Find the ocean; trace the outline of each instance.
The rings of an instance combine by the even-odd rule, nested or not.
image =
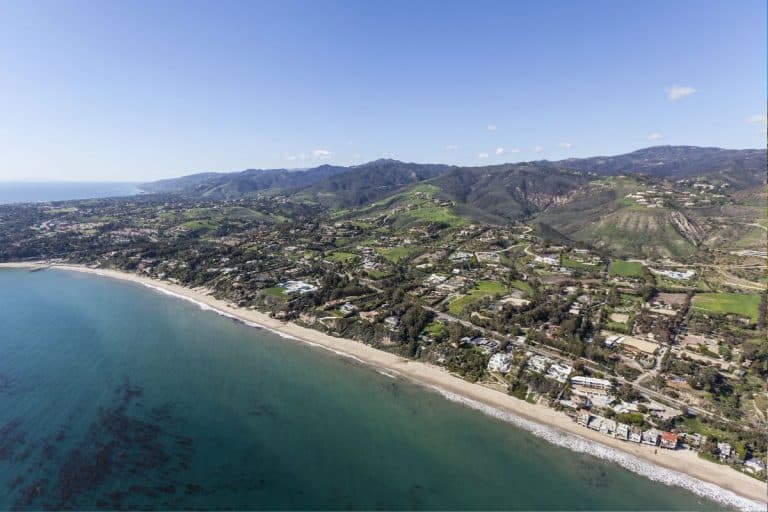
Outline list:
[[[136,183],[101,182],[0,182],[0,204],[58,201],[80,199],[112,197],[131,195],[140,193]]]
[[[714,510],[722,507],[683,489],[653,482],[604,460],[558,447],[514,426],[448,400],[440,394],[320,349],[245,325],[143,286],[75,272],[0,270],[0,509],[218,509],[627,510]]]

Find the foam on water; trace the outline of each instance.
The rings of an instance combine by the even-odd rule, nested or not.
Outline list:
[[[551,443],[578,453],[583,453],[613,462],[630,471],[656,482],[683,488],[697,495],[729,507],[747,511],[765,511],[765,504],[748,499],[716,485],[673,470],[661,467],[624,452],[573,434],[567,434],[557,429],[534,422],[435,386],[426,386],[436,391],[447,399],[479,411],[487,415],[509,423]],[[246,321],[236,316],[189,297],[149,283],[141,283],[145,286],[161,293],[190,302],[203,309],[240,322],[248,326],[266,330],[284,338],[301,341],[311,346],[322,348],[341,356],[366,364],[366,362],[350,354],[336,350],[330,347],[294,337],[254,322]],[[377,368],[378,373],[390,378],[398,378],[395,374]]]
[[[624,452],[573,434],[568,434],[561,431],[523,418],[435,386],[428,386],[449,400],[482,412],[487,415],[501,420],[527,431],[551,444],[613,462],[630,471],[657,482],[686,489],[697,495],[715,502],[744,511],[765,511],[767,505],[740,496],[716,485],[673,470],[661,467]]]

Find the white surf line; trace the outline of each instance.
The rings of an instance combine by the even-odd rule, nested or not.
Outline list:
[[[558,429],[528,420],[514,414],[446,390],[438,386],[427,384],[414,377],[406,376],[407,380],[434,390],[449,400],[479,411],[489,416],[499,419],[531,433],[554,445],[614,462],[628,470],[656,482],[671,486],[678,486],[706,499],[747,512],[765,512],[765,504],[741,496],[731,491],[680,472],[659,466],[622,451],[582,437],[575,434],[566,433]],[[341,356],[352,359],[362,364],[373,368],[390,378],[397,378],[383,372],[379,367],[350,354],[305,339],[292,336],[254,322],[248,321],[188,296],[142,281],[137,281],[142,285],[164,294],[190,302],[203,309],[254,327],[268,331],[284,338],[302,342],[314,347],[322,348]],[[98,272],[88,272],[100,276],[134,282],[138,282]]]
[[[731,491],[680,472],[659,466],[622,451],[582,437],[575,434],[566,433],[556,428],[537,423],[480,402],[446,390],[437,386],[428,386],[447,399],[479,411],[487,415],[514,425],[554,445],[579,453],[583,453],[616,463],[627,470],[659,483],[683,488],[699,496],[726,506],[749,512],[766,511],[766,505],[739,495]]]
[[[251,321],[221,310],[220,309],[182,294],[171,291],[159,286],[143,282],[141,284],[163,294],[175,297],[197,305],[200,309],[213,312],[227,318],[232,319],[247,326],[267,331],[283,338],[301,342],[311,346],[323,349],[338,355],[355,361],[368,366],[369,363],[353,355],[322,344],[316,343],[303,338],[299,338],[261,324]]]

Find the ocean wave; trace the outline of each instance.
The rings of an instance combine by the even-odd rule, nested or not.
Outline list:
[[[343,357],[354,360],[362,364],[366,364],[366,362],[355,356],[342,351],[336,350],[325,345],[316,343],[300,338],[296,337],[255,322],[242,319],[242,318],[209,305],[186,295],[174,292],[163,287],[144,282],[141,284],[158,292],[193,303],[203,310],[213,312],[221,316],[234,320],[247,326],[267,331],[283,338],[302,342],[311,346],[321,348]]]
[[[749,511],[765,511],[765,504],[748,499],[711,483],[700,480],[686,474],[659,466],[641,459],[630,454],[594,441],[528,420],[513,414],[457,394],[436,386],[428,386],[447,399],[478,411],[527,431],[540,438],[554,445],[616,463],[627,470],[659,483],[683,488],[699,496],[720,504],[740,510]]]
[[[187,301],[196,305],[201,309],[208,311],[212,311],[222,316],[236,320],[240,320],[238,317],[215,308],[201,301],[199,301],[186,295],[174,292],[163,287],[144,282],[140,283],[146,287],[154,290],[163,294]]]
[[[361,364],[367,365],[367,362],[349,353],[337,350],[325,345],[317,343],[304,339],[293,338],[310,346],[320,348],[328,351],[348,359],[351,359]]]
[[[427,386],[451,401],[476,410],[527,431],[551,444],[579,453],[591,455],[601,459],[613,462],[630,471],[653,481],[667,485],[681,487],[701,497],[726,506],[745,511],[765,511],[765,504],[738,495],[728,490],[677,471],[661,467],[622,451],[585,438],[546,426],[435,386]],[[257,323],[248,321],[185,295],[147,283],[141,283],[145,286],[164,294],[188,301],[203,309],[240,322],[248,326],[266,330],[284,338],[303,342],[311,346],[318,347],[363,364],[368,364],[356,356],[304,339],[300,339]],[[391,373],[377,368],[378,373],[390,378],[397,378]]]

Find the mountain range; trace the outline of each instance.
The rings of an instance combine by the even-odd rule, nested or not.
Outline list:
[[[214,199],[229,199],[252,193],[264,191],[291,195],[299,193],[319,197],[334,195],[339,206],[358,205],[375,200],[401,187],[440,177],[449,194],[466,199],[479,198],[499,187],[524,187],[532,181],[562,191],[563,184],[574,180],[562,176],[584,173],[590,176],[613,176],[625,174],[642,174],[673,179],[703,176],[721,179],[738,188],[750,188],[765,182],[766,150],[753,149],[739,150],[690,146],[655,146],[616,156],[601,156],[551,161],[547,160],[489,166],[467,167],[433,164],[409,163],[388,159],[382,159],[355,166],[322,165],[307,169],[249,169],[244,171],[223,173],[207,172],[141,184],[143,191],[154,193],[175,193]],[[537,175],[547,175],[542,181]]]
[[[458,217],[490,223],[529,222],[553,239],[566,238],[619,253],[683,257],[694,252],[703,244],[738,240],[749,235],[747,226],[756,221],[764,207],[766,176],[766,150],[736,150],[689,146],[655,146],[621,155],[472,167],[413,163],[384,159],[350,167],[326,165],[308,169],[253,169],[230,173],[202,173],[144,184],[141,188],[148,193],[168,193],[215,200],[236,198],[255,193],[286,196],[318,203],[337,210],[349,209],[352,215],[403,206],[413,201],[413,191],[428,191],[430,198],[449,202],[453,207],[434,218]],[[734,204],[712,205],[707,208],[686,208],[682,205],[657,210],[641,208],[624,197],[662,182],[671,187],[676,182],[690,183],[703,180],[734,197],[751,198],[736,208]],[[731,226],[719,222],[723,219],[738,220]],[[419,221],[405,216],[399,223]],[[729,234],[722,239],[725,226]]]

